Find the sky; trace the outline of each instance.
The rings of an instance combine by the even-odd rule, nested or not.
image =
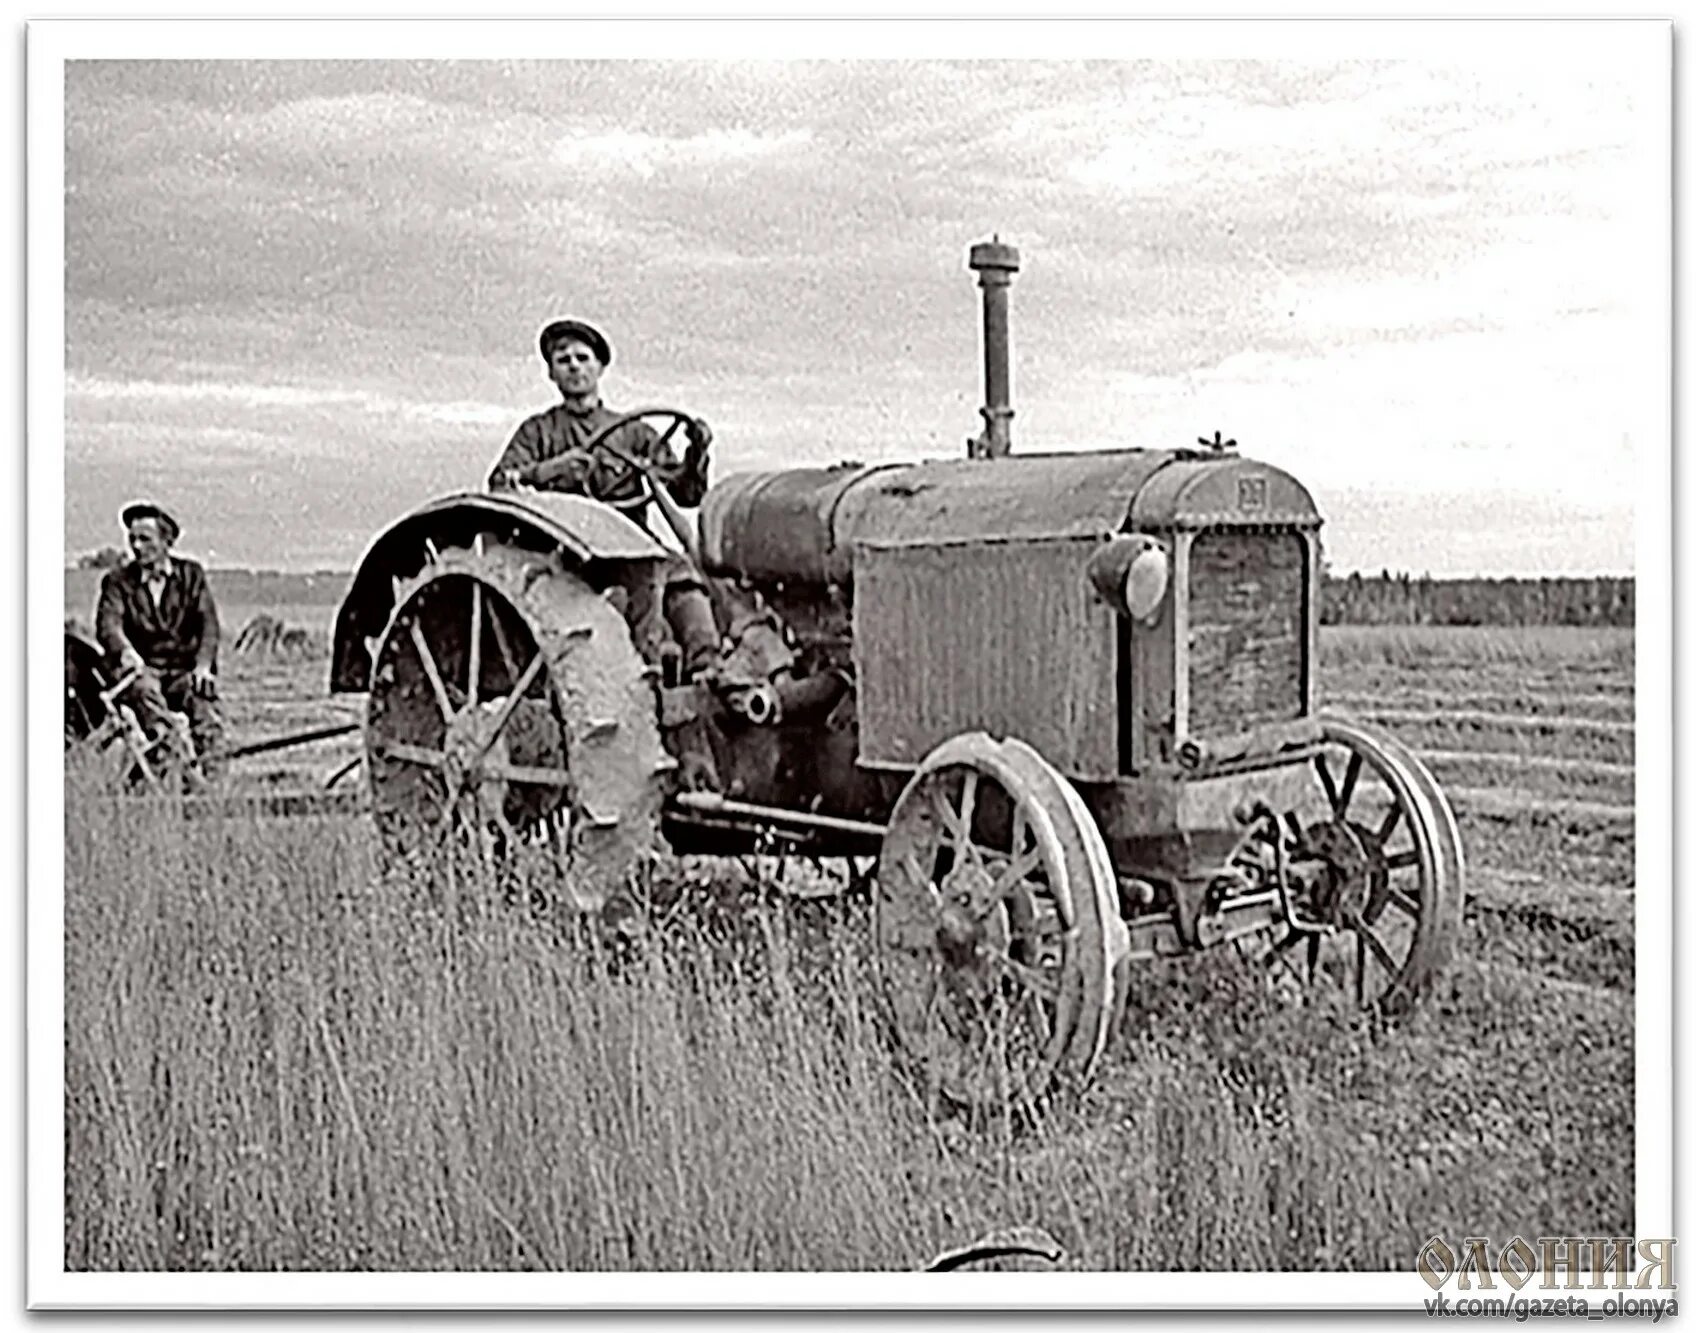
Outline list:
[[[162,501],[183,521],[182,551],[214,565],[347,569],[386,524],[437,494],[476,486],[520,420],[556,400],[535,345],[542,324],[566,315],[597,324],[615,348],[603,390],[612,407],[679,406],[714,426],[714,473],[957,455],[980,424],[979,296],[965,262],[968,245],[996,234],[1022,252],[1011,301],[1016,451],[1177,447],[1218,430],[1306,483],[1319,502],[1331,567],[1457,575],[1632,573],[1639,451],[1665,446],[1647,396],[1668,354],[1668,284],[1648,252],[1668,220],[1669,161],[1658,157],[1668,67],[1574,41],[1560,60],[1460,43],[1406,58],[1135,59],[1007,60],[72,61],[65,75],[65,541],[68,556],[122,540],[116,511],[138,496]]]

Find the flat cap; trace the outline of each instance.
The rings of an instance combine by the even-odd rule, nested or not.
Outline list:
[[[167,540],[175,541],[181,530],[177,521],[161,507],[150,502],[136,502],[125,507],[121,516],[123,524],[127,528],[137,521],[150,518],[158,521],[162,532]]]
[[[559,341],[570,338],[582,342],[590,348],[604,368],[611,362],[611,352],[608,342],[598,330],[583,322],[568,319],[552,322],[543,329],[539,338],[539,350],[546,361],[550,356],[553,346]]]

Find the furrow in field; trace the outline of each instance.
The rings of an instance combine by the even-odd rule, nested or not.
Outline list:
[[[1623,1009],[1633,1003],[1633,954],[1619,956],[1607,948],[1590,956],[1557,948],[1543,954],[1530,945],[1522,955],[1514,954],[1508,949],[1481,951],[1474,947],[1463,949],[1453,963],[1454,976],[1469,976],[1473,982],[1518,989],[1532,988],[1565,1013],[1569,1023],[1585,1026],[1596,1013],[1619,1015],[1624,1022],[1633,1020]]]
[[[1593,758],[1579,758],[1477,749],[1449,749],[1421,748],[1417,753],[1432,766],[1450,764],[1499,765],[1541,773],[1552,773],[1568,775],[1597,776],[1601,783],[1622,778],[1632,784],[1636,769],[1634,763],[1622,763]]]
[[[1513,720],[1632,726],[1635,720],[1633,696],[1623,694],[1536,694],[1524,692],[1475,693],[1469,690],[1440,690],[1428,682],[1414,683],[1408,675],[1401,679],[1389,679],[1383,689],[1365,689],[1362,676],[1353,677],[1349,687],[1334,688],[1325,680],[1321,691],[1322,707],[1361,716],[1381,709],[1478,715]]]
[[[1635,768],[1631,765],[1506,753],[1419,749],[1418,753],[1447,793],[1459,790],[1512,797],[1529,811],[1555,813],[1568,817],[1593,816],[1612,819],[1619,812],[1632,817],[1635,794]],[[1497,810],[1497,802],[1471,797],[1478,810]]]
[[[1633,742],[1634,722],[1627,719],[1601,719],[1554,715],[1522,715],[1481,709],[1454,709],[1441,706],[1430,709],[1410,709],[1386,706],[1366,700],[1355,715],[1366,721],[1415,726],[1445,726],[1457,730],[1474,729],[1545,738],[1579,736],[1608,741],[1626,738]]]
[[[1537,907],[1561,919],[1628,921],[1633,915],[1633,890],[1569,877],[1553,877],[1516,869],[1472,866],[1467,868],[1468,898],[1491,910],[1523,909]]]
[[[1564,982],[1614,991],[1634,985],[1634,905],[1632,892],[1519,873],[1478,869],[1471,871],[1463,916],[1462,955],[1486,965],[1512,967]]]
[[[1633,830],[1635,815],[1632,803],[1556,798],[1535,790],[1504,787],[1474,787],[1443,784],[1447,797],[1459,812],[1497,821],[1534,823],[1539,825],[1590,824],[1614,829]]]
[[[1478,694],[1536,701],[1568,699],[1621,704],[1632,700],[1635,692],[1634,677],[1627,673],[1571,678],[1480,664],[1453,663],[1430,666],[1359,665],[1348,669],[1323,667],[1318,678],[1325,684],[1344,693],[1366,695],[1391,686],[1406,692],[1427,691],[1460,702]]]
[[[1585,820],[1559,823],[1487,818],[1464,809],[1459,812],[1459,826],[1467,863],[1467,879],[1472,885],[1484,874],[1531,876],[1539,884],[1556,884],[1584,880],[1605,892],[1632,893],[1636,874],[1632,827],[1625,823],[1617,827]]]
[[[1354,713],[1359,720],[1384,728],[1413,749],[1488,755],[1522,755],[1534,760],[1554,760],[1569,764],[1598,764],[1634,768],[1634,732],[1623,724],[1573,723],[1568,720],[1521,719],[1492,714],[1456,714],[1388,709]]]

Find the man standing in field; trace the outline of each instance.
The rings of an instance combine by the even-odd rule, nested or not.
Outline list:
[[[612,357],[608,342],[596,328],[575,320],[558,320],[544,328],[538,342],[548,375],[561,395],[562,403],[526,419],[518,428],[487,479],[492,490],[524,487],[583,495],[612,505],[643,527],[651,501],[645,483],[611,453],[585,446],[619,416],[600,400],[600,380]],[[687,676],[703,669],[718,652],[720,637],[703,580],[687,559],[674,557],[655,581],[634,580],[626,614],[641,653],[652,661],[663,639],[662,612],[682,653]],[[698,507],[707,488],[708,453],[713,434],[701,419],[690,421],[683,458],[679,460],[646,423],[633,421],[615,431],[605,443],[636,462],[683,507]]]
[[[202,778],[216,778],[220,765],[223,725],[217,707],[216,666],[220,624],[204,570],[197,562],[173,555],[171,549],[181,531],[177,522],[158,505],[136,502],[121,512],[134,560],[103,575],[96,615],[96,636],[100,646],[121,675],[139,673],[119,701],[129,705],[150,739],[171,745],[178,732],[174,714],[185,714]]]

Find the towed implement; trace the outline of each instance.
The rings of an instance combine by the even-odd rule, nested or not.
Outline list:
[[[180,798],[186,816],[237,805],[253,813],[287,815],[352,811],[360,801],[348,788],[334,791],[360,761],[347,762],[331,772],[317,791],[238,792],[207,781],[195,757],[186,717],[174,714],[171,728],[161,735],[149,735],[124,697],[139,673],[113,670],[102,647],[73,621],[65,627],[64,743],[67,773],[78,772],[81,781],[118,792]],[[228,762],[341,738],[361,729],[358,723],[339,723],[245,742],[221,751],[219,758]]]
[[[797,853],[874,858],[875,953],[900,1043],[939,1089],[969,1105],[1036,1097],[1061,1074],[1089,1074],[1142,959],[1193,954],[1230,942],[1389,1017],[1413,1006],[1446,964],[1460,918],[1465,863],[1448,800],[1416,756],[1390,737],[1318,707],[1321,518],[1302,483],[1221,441],[1040,456],[1010,454],[1006,316],[1016,251],[994,241],[969,252],[985,295],[986,427],[960,459],[733,474],[709,488],[694,529],[670,507],[662,511],[709,587],[723,642],[707,670],[686,675],[673,652],[643,650],[626,612],[672,551],[622,512],[584,496],[510,491],[448,494],[398,519],[365,552],[335,622],[331,691],[363,695],[366,786],[380,836],[396,856],[432,860],[453,841],[540,893],[590,913],[629,895],[661,839],[679,854]]]

